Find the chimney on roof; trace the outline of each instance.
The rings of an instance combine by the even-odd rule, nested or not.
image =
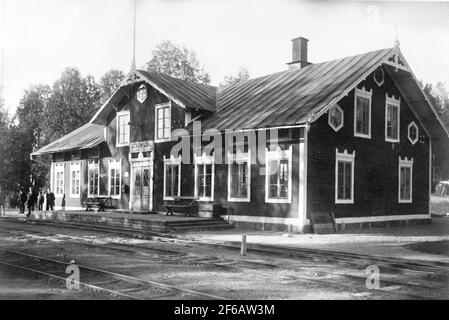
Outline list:
[[[303,37],[298,37],[293,39],[292,40],[292,61],[288,63],[289,69],[298,68],[302,68],[310,64],[307,60],[308,48],[308,39],[307,39]]]

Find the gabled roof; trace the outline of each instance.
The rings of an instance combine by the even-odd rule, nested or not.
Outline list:
[[[310,65],[303,68],[284,71],[238,83],[225,88],[218,96],[218,111],[202,122],[202,128],[233,129],[244,129],[303,124],[312,119],[314,115],[333,102],[337,102],[340,95],[348,88],[354,85],[368,73],[379,66],[382,61],[392,54],[394,49],[390,48],[330,61]]]
[[[71,150],[85,149],[94,147],[105,141],[104,136],[104,126],[96,124],[92,124],[88,123],[75,130],[51,143],[32,153],[31,155],[34,156],[42,154],[51,153],[61,152]]]

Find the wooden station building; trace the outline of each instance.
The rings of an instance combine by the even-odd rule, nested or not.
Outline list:
[[[55,205],[59,206],[65,193],[66,210],[79,210],[88,197],[111,196],[114,209],[144,213],[165,212],[164,203],[178,196],[198,197],[199,212],[214,211],[221,207],[227,208],[222,214],[236,225],[266,230],[308,231],[314,215],[333,212],[336,223],[342,226],[408,221],[428,221],[430,217],[430,180],[432,141],[448,139],[448,132],[427,99],[398,46],[320,63],[309,63],[307,57],[307,39],[300,37],[293,40],[293,58],[288,70],[241,82],[221,88],[199,84],[141,70],[132,70],[119,87],[87,124],[33,153],[33,157],[50,153],[52,157],[50,185],[57,198]],[[192,153],[187,164],[180,155],[171,154],[172,148],[180,142],[171,133],[183,128],[193,137],[195,122],[200,122],[202,133],[215,132],[224,141],[236,132],[256,136],[255,140],[244,139],[242,150],[237,151],[235,146],[226,152],[209,153],[202,151]]]

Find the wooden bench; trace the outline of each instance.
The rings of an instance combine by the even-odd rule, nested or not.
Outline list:
[[[185,216],[191,216],[192,212],[192,209],[196,206],[196,202],[198,199],[198,197],[186,196],[181,196],[179,197],[174,197],[174,199],[170,202],[163,205],[167,210],[166,216],[167,215],[173,215],[175,210],[180,209],[184,210]]]
[[[83,202],[83,203],[86,207],[85,211],[100,211],[104,212],[106,205],[107,200],[109,200],[110,208],[112,205],[112,199],[109,197],[96,197],[92,198],[88,198],[87,201]]]

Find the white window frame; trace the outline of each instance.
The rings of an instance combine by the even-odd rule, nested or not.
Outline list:
[[[419,139],[419,129],[417,125],[413,120],[408,126],[407,131],[407,135],[408,139],[412,145],[416,144],[416,143]],[[416,131],[416,137],[413,141],[410,137],[410,129],[412,126],[415,127]]]
[[[362,89],[355,88],[354,101],[354,136],[364,138],[371,139],[371,133],[372,111],[372,89],[368,91],[363,86]],[[356,129],[357,129],[357,97],[361,97],[364,98],[369,99],[369,112],[368,134],[358,133]]]
[[[328,115],[328,125],[336,132],[338,132],[344,125],[344,113],[342,109],[339,105],[335,105],[335,106],[330,109],[329,108]],[[335,127],[334,126],[331,122],[331,111],[333,110],[336,109],[340,111],[342,115],[341,123],[339,126]]]
[[[393,94],[392,97],[388,97],[388,95],[386,92],[385,111],[385,141],[388,142],[396,143],[400,142],[400,98],[396,99]],[[389,106],[396,107],[397,109],[397,117],[398,121],[397,132],[397,139],[392,138],[387,136],[387,119]]]
[[[172,156],[169,158],[165,158],[164,156],[164,168],[163,179],[164,183],[163,188],[163,200],[174,200],[174,196],[167,196],[166,191],[166,184],[167,180],[166,173],[167,168],[165,168],[169,165],[177,165],[178,167],[178,176],[179,174],[178,181],[178,191],[176,196],[180,198],[181,192],[181,155],[176,158]]]
[[[110,159],[108,162],[108,196],[114,199],[121,199],[121,184],[122,180],[121,173],[122,165],[122,161],[120,158],[119,160],[115,159]],[[120,194],[116,195],[111,194],[111,176],[112,178],[111,172],[113,169],[117,170],[119,173],[119,193]]]
[[[200,156],[194,154],[194,162],[195,166],[194,171],[195,178],[194,179],[194,195],[196,198],[197,196],[199,201],[214,201],[214,186],[215,172],[215,168],[214,155],[207,155],[204,153]],[[201,165],[210,165],[212,166],[211,170],[211,196],[209,197],[199,196],[198,193],[198,166]],[[205,169],[207,167],[204,167],[204,171]],[[205,172],[202,173],[205,174]],[[206,179],[203,180],[206,181]]]
[[[70,187],[69,194],[70,198],[73,198],[80,197],[81,185],[81,162],[79,161],[75,161],[77,162],[71,162],[70,165],[70,174],[69,183]],[[79,175],[78,176],[78,192],[74,193],[73,190],[74,185],[73,184],[72,173],[78,171]]]
[[[409,160],[406,156],[403,160],[399,155],[398,181],[398,203],[412,203],[413,201],[413,157]],[[406,168],[410,168],[410,199],[401,199],[401,169],[402,167]]]
[[[136,92],[136,100],[141,103],[144,103],[148,97],[148,90],[145,84],[141,84]],[[143,97],[139,95],[143,92]]]
[[[269,151],[266,147],[265,152],[265,163],[266,169],[265,176],[266,174],[265,183],[265,203],[291,203],[293,182],[292,179],[292,145],[290,145],[289,149],[285,150],[280,150],[279,145],[275,151]],[[270,182],[269,167],[269,162],[272,160],[288,160],[288,198],[269,198],[269,186]]]
[[[171,101],[169,102],[163,103],[155,105],[155,126],[154,124],[155,132],[155,137],[154,135],[155,141],[156,143],[170,141],[171,139],[171,110],[172,106],[171,105]],[[158,110],[163,108],[167,108],[168,106],[169,112],[170,133],[169,137],[159,138],[158,137]]]
[[[354,182],[355,162],[355,151],[354,149],[353,153],[349,153],[346,149],[341,153],[339,152],[337,147],[336,151],[335,170],[335,203],[338,204],[353,204],[354,202]],[[351,164],[351,198],[349,199],[339,199],[338,196],[338,166],[339,162],[350,162]]]
[[[231,154],[229,151],[227,156],[228,158],[228,194],[227,201],[232,202],[250,202],[251,194],[251,155],[249,151],[245,153],[239,152],[236,154]],[[246,161],[248,175],[247,180],[247,197],[231,197],[231,191],[232,183],[231,185],[232,173],[232,164],[236,163],[239,164],[245,163]]]
[[[90,160],[88,161],[88,165],[87,178],[88,176],[87,188],[88,198],[95,197],[100,195],[100,168],[99,161],[97,160]],[[94,168],[97,172],[97,194],[91,194],[90,191],[90,172],[91,168]]]
[[[116,121],[116,146],[118,147],[129,146],[130,138],[130,128],[129,124],[130,118],[130,111],[128,110],[123,111],[117,112]],[[129,122],[124,125],[127,127],[128,127],[128,133],[127,142],[120,143],[120,131],[121,133],[120,123],[119,119],[124,116],[127,117],[128,121]]]
[[[60,198],[62,198],[64,193],[65,183],[65,166],[64,162],[60,163],[54,163],[54,191],[55,197]],[[58,183],[58,173],[62,173],[62,182],[61,186],[62,190],[62,193],[58,193],[58,186],[57,181]]]

